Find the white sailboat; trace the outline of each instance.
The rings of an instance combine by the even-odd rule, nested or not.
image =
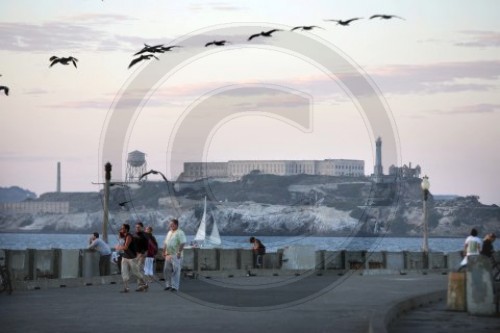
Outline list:
[[[207,215],[206,208],[207,206],[206,202],[206,198],[205,196],[204,205],[204,209],[202,218],[193,242],[194,246],[199,247],[208,248],[219,247],[222,243],[218,228],[215,219],[214,221],[211,233],[207,238],[206,231],[206,223]]]

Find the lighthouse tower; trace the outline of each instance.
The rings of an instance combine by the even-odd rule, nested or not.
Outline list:
[[[378,137],[376,141],[376,157],[374,169],[374,176],[376,180],[382,179],[383,174],[382,157],[382,141],[380,137]]]

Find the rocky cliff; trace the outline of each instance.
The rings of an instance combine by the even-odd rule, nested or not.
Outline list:
[[[377,184],[364,177],[355,178],[300,175],[296,176],[278,176],[253,173],[236,182],[226,182],[211,180],[189,183],[146,182],[128,186],[112,186],[110,196],[110,232],[116,232],[121,223],[134,223],[139,220],[160,230],[166,230],[166,221],[173,216],[179,218],[183,228],[188,234],[194,234],[203,213],[203,197],[208,196],[208,227],[210,231],[212,221],[216,220],[221,234],[232,235],[258,234],[277,235],[352,235],[368,236],[383,234],[397,236],[422,236],[423,205],[419,178],[405,179],[393,183]],[[0,212],[0,232],[88,232],[101,229],[103,216],[102,193],[47,193],[40,196],[36,201],[70,201],[70,214],[18,214],[6,212]],[[445,201],[435,200],[431,195],[428,201],[430,236],[466,236],[472,227],[478,228],[481,234],[491,231],[499,231],[500,207],[482,205],[476,196],[458,197]]]

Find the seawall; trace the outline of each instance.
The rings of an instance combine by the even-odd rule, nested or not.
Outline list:
[[[433,252],[426,254],[422,252],[397,252],[337,251],[316,251],[306,246],[294,246],[264,255],[263,268],[253,269],[253,255],[251,250],[241,249],[212,249],[192,248],[184,250],[183,268],[184,274],[194,277],[199,275],[222,276],[243,276],[248,274],[275,275],[299,274],[304,271],[313,271],[337,274],[344,274],[348,271],[355,270],[364,275],[387,274],[404,274],[414,272],[425,274],[429,272],[445,273],[457,268],[461,259],[460,252],[447,253]],[[24,250],[0,250],[1,263],[8,266],[15,289],[32,289],[100,284],[117,283],[121,281],[116,264],[110,263],[112,275],[100,277],[98,265],[99,256],[97,252],[85,249],[78,250],[54,249],[47,250],[28,249]],[[163,259],[160,255],[155,262],[156,273],[162,273]]]

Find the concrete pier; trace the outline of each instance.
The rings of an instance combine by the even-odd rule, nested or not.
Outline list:
[[[8,267],[16,273],[15,290],[11,296],[0,295],[0,327],[7,332],[91,332],[100,331],[125,333],[139,330],[156,331],[171,330],[177,332],[219,332],[223,330],[234,332],[361,332],[384,333],[406,313],[436,303],[446,304],[450,255],[430,253],[429,268],[422,268],[423,256],[414,253],[327,251],[310,251],[304,254],[287,250],[266,254],[265,269],[250,269],[253,275],[246,274],[252,262],[252,254],[250,250],[204,249],[187,249],[185,255],[180,291],[176,293],[164,291],[160,261],[155,278],[147,292],[118,293],[123,288],[120,274],[98,277],[97,261],[99,257],[95,252],[84,250],[46,250],[4,251]],[[428,314],[425,325],[436,319],[435,326],[443,327],[432,314]],[[297,259],[291,268],[286,270],[286,259],[293,261],[294,252]],[[471,319],[471,325],[480,326],[483,321]],[[311,270],[309,260],[314,260],[315,267]],[[464,312],[450,311],[462,317]],[[412,329],[417,329],[419,324],[412,323]],[[457,330],[440,330],[445,333]]]

